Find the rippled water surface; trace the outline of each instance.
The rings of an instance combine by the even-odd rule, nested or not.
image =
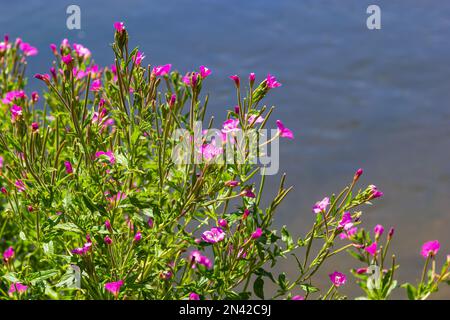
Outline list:
[[[408,0],[376,1],[382,9],[382,30],[370,32],[366,27],[366,7],[374,1],[357,0],[209,1],[204,0],[162,1],[10,1],[0,0],[0,32],[21,37],[39,48],[41,54],[29,60],[29,73],[47,72],[52,58],[48,45],[66,37],[90,48],[97,63],[108,66],[113,61],[109,45],[113,40],[112,22],[124,20],[131,35],[131,42],[145,52],[147,62],[154,64],[172,63],[179,71],[186,72],[203,64],[214,70],[205,88],[211,95],[210,104],[212,113],[225,115],[225,110],[235,104],[233,87],[227,75],[255,72],[260,79],[270,72],[276,75],[283,86],[273,91],[266,102],[277,106],[275,115],[296,133],[296,140],[283,142],[281,149],[281,169],[288,174],[288,182],[296,186],[278,212],[277,225],[287,224],[294,234],[304,231],[312,222],[311,205],[325,195],[338,191],[351,178],[355,168],[364,167],[363,184],[375,183],[386,195],[365,211],[364,224],[371,229],[376,223],[396,227],[394,249],[400,264],[399,279],[417,282],[423,262],[419,254],[421,243],[437,238],[442,242],[441,257],[450,252],[450,107],[450,3],[443,1]],[[79,4],[82,12],[82,31],[66,30],[66,9],[69,4]],[[357,262],[344,255],[333,260],[323,273],[321,280],[323,286],[328,286],[325,273],[357,266]],[[295,262],[286,260],[279,269],[295,275]],[[270,177],[267,194],[275,193],[276,181]],[[434,297],[450,298],[450,290],[445,288]],[[359,291],[349,284],[345,292],[355,295]],[[30,85],[38,89],[41,85],[31,78]]]

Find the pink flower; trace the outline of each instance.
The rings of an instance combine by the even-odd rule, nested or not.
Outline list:
[[[353,227],[353,228],[348,229],[350,230],[346,230],[338,236],[340,236],[340,239],[345,239],[353,237],[357,232],[357,227]]]
[[[264,120],[264,118],[260,116],[252,115],[249,117],[248,118],[248,123],[251,124],[254,122],[255,124],[260,123],[262,123]]]
[[[39,124],[36,122],[34,122],[31,124],[32,132],[37,132],[39,129]]]
[[[268,74],[266,79],[266,83],[268,88],[274,88],[282,86],[280,85],[282,84],[278,82],[275,76]]]
[[[117,298],[118,295],[121,288],[124,283],[124,281],[122,280],[120,280],[116,282],[111,282],[107,283],[104,285],[105,289],[111,293]]]
[[[228,228],[228,224],[227,220],[223,219],[219,219],[218,221],[218,225],[225,229]]]
[[[375,236],[376,238],[380,237],[383,233],[384,231],[384,227],[381,225],[379,224],[375,226],[374,230]]]
[[[239,121],[240,120],[231,118],[231,119],[226,120],[223,124],[223,127],[222,132],[227,133],[235,132],[241,130],[238,128],[239,122]]]
[[[39,99],[39,96],[37,92],[35,90],[34,93],[33,91],[31,95],[32,101],[33,103],[37,103]]]
[[[230,181],[226,181],[225,184],[224,182],[225,186],[230,187],[235,187],[239,185],[239,182],[235,180],[228,180]]]
[[[375,185],[370,185],[369,188],[371,193],[370,198],[371,199],[379,198],[379,197],[383,196],[383,192],[379,191]]]
[[[24,192],[26,189],[26,187],[23,181],[19,179],[20,180],[16,180],[15,185],[18,190],[18,192]]]
[[[294,139],[294,137],[293,132],[289,129],[285,127],[281,120],[277,120],[276,122],[278,129],[278,131],[281,137],[284,137],[290,139]]]
[[[22,99],[26,98],[26,95],[24,91],[22,90],[12,90],[14,91],[7,92],[2,100],[3,103],[6,104],[12,103],[15,99]]]
[[[169,73],[172,65],[170,64],[165,64],[167,65],[163,65],[154,67],[152,73],[156,76],[163,76]]]
[[[23,52],[25,56],[33,56],[38,54],[38,49],[32,46],[28,43],[24,42],[21,43],[20,44],[20,48]]]
[[[251,189],[246,189],[242,192],[242,196],[248,197],[251,198],[255,198],[256,196]]]
[[[142,52],[138,51],[137,51],[136,55],[133,58],[133,60],[136,65],[140,65],[142,61],[145,57],[145,56]]]
[[[207,144],[203,144],[200,148],[200,152],[202,157],[207,161],[211,160],[219,155],[223,153],[223,148],[219,147],[216,147],[216,144],[214,139],[211,143]]]
[[[102,85],[102,83],[100,79],[97,79],[93,81],[90,88],[90,91],[99,91]]]
[[[378,243],[374,242],[369,246],[367,246],[364,250],[372,256],[375,256],[377,252],[377,244]]]
[[[135,235],[133,241],[137,243],[138,242],[142,239],[142,235],[141,232],[138,231]]]
[[[124,23],[122,22],[115,22],[114,25],[115,30],[119,33],[123,32],[125,29]]]
[[[211,269],[212,267],[212,263],[210,259],[205,256],[202,255],[199,251],[195,250],[196,251],[191,252],[190,257],[190,261],[192,261],[192,268],[196,268],[196,264],[200,264],[204,266],[208,269]]]
[[[1,193],[3,193],[5,195],[9,194],[8,193],[7,189],[5,187],[1,187],[0,189]]]
[[[56,44],[52,44],[54,43],[50,44],[50,48],[54,55],[57,55],[57,48]]]
[[[66,173],[68,174],[72,174],[73,173],[73,169],[71,164],[70,161],[66,161],[65,160],[64,165],[66,169]]]
[[[296,295],[292,297],[291,300],[304,300],[306,299],[302,296],[300,295]]]
[[[14,256],[15,253],[13,248],[11,245],[9,248],[4,251],[3,255],[3,259],[5,263],[6,263],[11,260]]]
[[[34,210],[33,206],[29,205],[28,207],[27,205],[27,211],[31,213],[31,212],[35,211]]]
[[[2,169],[4,165],[4,159],[1,155],[0,157],[0,169]]]
[[[19,105],[14,105],[14,106],[10,108],[11,116],[11,122],[14,123],[22,118],[23,112],[22,107],[18,106]]]
[[[326,197],[322,200],[316,203],[313,207],[313,211],[316,215],[318,213],[325,212],[326,211],[328,206],[330,203],[330,199],[327,197]]]
[[[369,269],[365,268],[358,268],[355,272],[358,274],[363,274],[367,273],[367,270]]]
[[[200,296],[196,293],[192,292],[189,294],[189,300],[200,300]]]
[[[112,243],[112,239],[107,235],[106,237],[105,235],[104,241],[107,245],[111,245]]]
[[[438,252],[440,248],[440,244],[438,240],[434,240],[432,241],[431,241],[424,243],[422,247],[421,254],[424,258],[428,258],[428,256],[435,256]]]
[[[261,237],[262,235],[262,229],[260,228],[258,228],[252,233],[251,238],[253,239],[257,239]]]
[[[391,227],[388,233],[388,240],[392,239],[393,235],[394,235],[395,229],[392,227]]]
[[[231,75],[233,76],[228,77],[234,81],[236,87],[239,87],[240,85],[240,80],[239,76],[235,75]]]
[[[251,86],[254,84],[255,80],[255,73],[250,73],[249,76],[249,81]]]
[[[115,164],[115,156],[113,152],[111,151],[103,152],[105,151],[97,151],[95,155],[96,158],[104,158],[106,157],[110,163],[111,165]]]
[[[26,292],[28,288],[28,286],[24,285],[19,282],[15,282],[17,283],[12,283],[8,291],[8,294],[11,296],[15,293],[21,294]]]
[[[35,78],[39,80],[41,80],[45,82],[47,84],[51,83],[50,82],[50,76],[47,74],[35,74],[34,77]]]
[[[349,230],[353,225],[351,213],[349,212],[344,212],[341,221],[339,222],[339,226],[340,228],[344,228],[345,230]]]
[[[78,57],[85,59],[89,58],[91,55],[91,53],[89,49],[80,44],[73,43],[73,49],[74,49]]]
[[[154,224],[154,222],[152,218],[149,218],[147,223],[149,228],[153,228]]]
[[[80,255],[84,255],[90,250],[92,246],[92,241],[91,243],[90,239],[89,237],[86,243],[85,243],[83,247],[79,247],[74,249],[71,251],[73,254]]]
[[[332,283],[337,287],[338,287],[345,284],[346,282],[346,275],[342,273],[336,271],[329,275],[329,277]]]
[[[356,180],[363,174],[363,170],[364,169],[360,168],[355,172],[354,177],[354,179]]]
[[[203,79],[207,77],[211,74],[211,70],[203,65],[199,67],[200,73],[200,75]]]
[[[70,54],[66,54],[68,55],[62,56],[62,58],[61,58],[64,64],[69,65],[73,62],[73,59],[71,55]]]
[[[250,211],[248,209],[244,209],[243,215],[242,218],[244,220],[250,215]]]
[[[203,241],[214,244],[215,243],[222,241],[225,237],[225,233],[221,228],[217,227],[214,227],[210,229],[212,230],[206,231],[202,234],[202,237]]]
[[[112,230],[111,224],[109,220],[106,220],[105,222],[105,226],[107,230],[111,232]]]

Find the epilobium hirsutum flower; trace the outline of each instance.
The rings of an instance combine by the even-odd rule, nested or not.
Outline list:
[[[383,196],[383,192],[379,191],[375,185],[370,185],[369,187],[370,193],[371,191],[370,195],[370,199],[373,199],[378,198],[382,196]]]
[[[346,230],[339,235],[340,237],[340,239],[347,239],[354,236],[357,232],[357,227],[353,227],[351,228],[347,230]]]
[[[189,300],[200,300],[200,296],[196,293],[192,292],[189,294]]]
[[[69,54],[66,55],[61,57],[61,61],[62,60],[64,64],[69,65],[73,62],[73,59],[71,55]]]
[[[145,57],[145,56],[142,52],[138,51],[137,51],[136,55],[133,58],[133,60],[136,65],[140,65],[142,61]]]
[[[233,76],[228,77],[234,81],[236,88],[239,88],[240,84],[240,80],[239,76],[235,75],[231,75]]]
[[[103,152],[105,151],[97,151],[95,155],[96,158],[105,159],[105,156],[111,164],[115,164],[115,156],[113,152],[111,151]]]
[[[37,132],[39,129],[39,124],[37,122],[33,122],[31,125],[32,132]]]
[[[33,93],[32,91],[31,98],[33,103],[37,103],[39,99],[39,96],[37,92],[35,90]]]
[[[227,220],[221,218],[221,219],[218,220],[218,225],[225,229],[228,228],[228,224]]]
[[[240,184],[239,183],[239,182],[235,180],[228,180],[230,181],[226,181],[225,184],[224,182],[225,186],[230,187],[235,187]]]
[[[346,275],[342,273],[336,271],[329,275],[329,277],[334,286],[338,287],[345,284],[346,282]]]
[[[110,245],[112,244],[112,240],[108,235],[106,236],[105,236],[104,240],[105,244]]]
[[[203,65],[199,67],[200,72],[200,76],[204,79],[205,78],[211,74],[211,70]]]
[[[377,252],[377,244],[378,243],[374,242],[372,244],[366,247],[365,248],[364,250],[372,256],[376,256],[375,255]]]
[[[17,282],[11,284],[9,290],[8,289],[8,293],[11,297],[14,293],[22,294],[26,292],[28,288],[28,286],[24,285],[19,282]]]
[[[254,86],[253,85],[255,81],[255,73],[250,73],[249,76],[249,80],[250,86]]]
[[[26,187],[23,181],[19,179],[20,180],[16,180],[15,185],[18,190],[18,192],[24,192],[26,189]]]
[[[26,95],[24,91],[22,90],[12,90],[14,91],[7,92],[2,100],[3,103],[6,104],[12,103],[13,101],[17,99],[21,99],[26,98]]]
[[[72,250],[71,253],[78,255],[84,255],[89,251],[92,246],[92,242],[88,240],[84,245],[83,247],[79,247]]]
[[[393,227],[391,227],[388,233],[388,240],[391,240],[394,234],[395,230]]]
[[[264,119],[262,116],[250,115],[252,116],[248,117],[248,122],[249,124],[256,123],[254,124],[261,123],[265,120]]]
[[[258,228],[252,233],[251,238],[253,239],[257,239],[261,237],[262,235],[262,229],[260,228]]]
[[[138,231],[135,235],[133,241],[135,242],[139,242],[142,238],[142,236],[141,232]]]
[[[38,54],[38,49],[32,46],[29,43],[23,42],[20,43],[20,48],[23,52],[25,56],[33,56]]]
[[[106,220],[105,222],[105,226],[107,230],[111,232],[112,230],[111,224],[109,220]]]
[[[44,81],[47,85],[50,84],[50,76],[47,74],[35,74],[34,77],[35,78],[39,80]]]
[[[427,258],[429,256],[435,256],[438,252],[440,248],[440,244],[438,240],[434,240],[432,241],[431,241],[424,243],[422,247],[421,254],[424,258]]]
[[[352,217],[350,212],[344,212],[341,220],[339,223],[339,227],[345,229],[343,230],[348,230],[353,226]]]
[[[202,237],[203,241],[214,244],[215,243],[222,241],[225,237],[225,233],[221,228],[217,227],[214,227],[210,230],[203,232]]]
[[[73,173],[73,169],[71,164],[70,161],[65,161],[64,164],[66,171],[67,174],[71,174]]]
[[[274,88],[282,86],[280,85],[282,84],[278,82],[275,76],[268,74],[266,79],[266,83],[268,88]]]
[[[15,105],[10,109],[11,115],[11,122],[14,123],[22,118],[23,112],[22,107]]]
[[[355,181],[359,179],[359,177],[363,174],[363,170],[364,169],[360,168],[355,172],[354,177],[354,179]]]
[[[115,22],[114,25],[115,30],[119,33],[123,32],[125,29],[124,23],[122,22]]]
[[[207,257],[202,255],[199,251],[195,250],[196,251],[192,251],[189,257],[189,258],[192,263],[192,268],[196,268],[196,264],[199,264],[204,266],[208,269],[210,269],[212,268],[212,264],[211,260]]]
[[[106,290],[113,294],[115,297],[116,298],[117,298],[121,288],[124,283],[124,281],[122,280],[118,280],[120,281],[106,283],[104,286]]]
[[[163,65],[154,67],[152,73],[156,76],[163,76],[169,73],[172,65],[170,64],[165,64],[167,65]]]
[[[231,119],[226,120],[223,124],[222,132],[227,133],[235,132],[241,130],[238,128],[239,122],[239,121],[240,120],[231,118]]]
[[[99,91],[101,87],[102,84],[100,79],[97,79],[93,81],[90,88],[90,91]]]
[[[375,238],[377,239],[382,235],[384,231],[384,227],[381,225],[379,224],[375,226],[374,230]]]
[[[315,204],[312,209],[313,209],[313,212],[317,214],[317,213],[324,212],[326,211],[328,206],[330,203],[330,201],[328,197],[326,197],[322,200],[320,201]]]
[[[241,192],[241,195],[245,197],[253,198],[257,197],[256,196],[251,189],[245,189],[245,190]]]
[[[300,295],[296,295],[292,297],[291,300],[304,300],[306,299],[302,296]]]
[[[4,251],[3,255],[3,259],[5,263],[9,262],[14,256],[14,250],[12,246],[9,247],[9,248]]]
[[[281,137],[284,137],[290,139],[294,139],[294,137],[293,132],[289,129],[285,127],[281,120],[276,120],[277,128],[278,126],[278,131]]]
[[[78,57],[79,57],[83,59],[88,59],[91,55],[91,53],[89,49],[80,44],[73,43],[73,48],[75,51]]]

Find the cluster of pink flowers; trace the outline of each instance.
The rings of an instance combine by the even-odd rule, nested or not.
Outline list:
[[[3,254],[3,261],[6,263],[10,261],[14,256],[15,253],[13,247],[11,246],[5,250]]]
[[[7,92],[2,100],[3,103],[5,104],[9,104],[13,102],[15,101],[13,100],[19,99],[21,100],[26,98],[26,95],[24,91],[22,90],[12,90],[14,91]]]
[[[110,151],[103,152],[105,151],[100,151],[96,152],[95,157],[98,159],[102,159],[106,158],[112,166],[113,165],[114,165],[116,160],[115,156],[113,152],[109,150]]]

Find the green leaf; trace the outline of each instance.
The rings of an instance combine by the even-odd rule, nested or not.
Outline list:
[[[63,230],[77,233],[81,233],[81,231],[74,223],[68,222],[66,223],[62,223],[55,226],[55,229],[59,229]]]
[[[408,298],[410,300],[415,300],[416,298],[416,288],[410,284],[408,283],[406,283],[401,286],[401,287],[405,288],[407,292]]]
[[[253,288],[255,295],[261,299],[264,299],[264,288],[263,290],[264,284],[264,280],[260,277],[258,277],[255,281],[253,287]]]
[[[281,232],[282,237],[282,241],[286,243],[286,249],[290,251],[291,250],[294,248],[294,243],[292,238],[288,231],[287,232],[286,226],[283,226]]]

